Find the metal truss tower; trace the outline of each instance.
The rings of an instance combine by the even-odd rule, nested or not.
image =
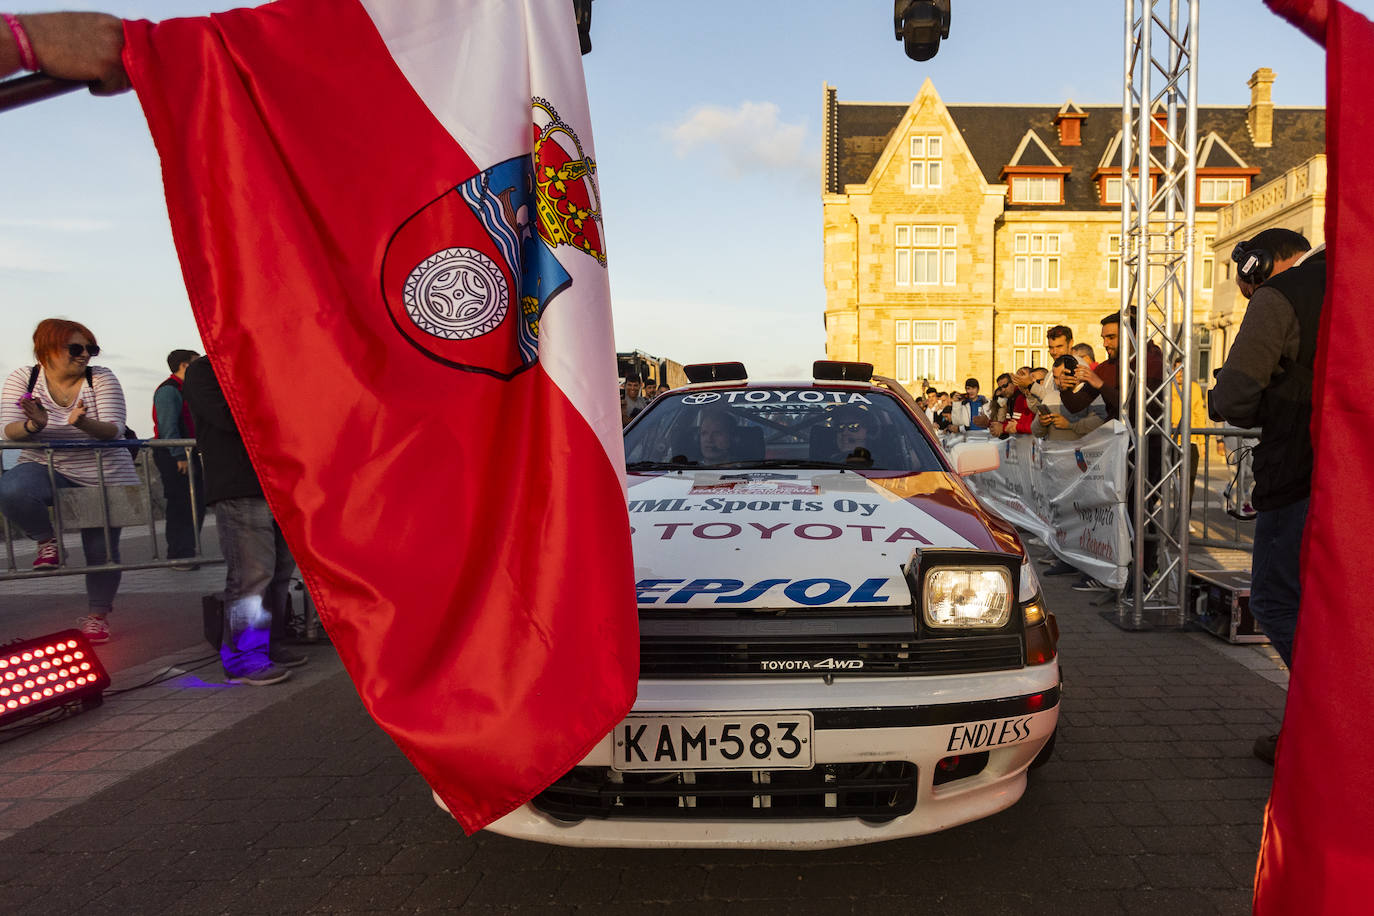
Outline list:
[[[1182,625],[1189,549],[1189,403],[1193,365],[1193,322],[1197,131],[1197,59],[1199,0],[1125,0],[1125,48],[1121,143],[1122,191],[1122,263],[1120,349],[1122,419],[1132,429],[1126,502],[1132,520],[1134,557],[1130,578],[1117,607],[1117,623],[1127,629]],[[1173,394],[1181,381],[1181,410],[1175,409]]]

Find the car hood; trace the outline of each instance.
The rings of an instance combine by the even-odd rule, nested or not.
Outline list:
[[[629,505],[637,586],[640,607],[689,608],[868,606],[909,604],[911,598],[901,570],[916,548],[959,548],[1022,554],[1023,550],[1012,527],[980,506],[958,478],[943,472],[893,474],[791,469],[784,471],[691,471],[629,476]]]

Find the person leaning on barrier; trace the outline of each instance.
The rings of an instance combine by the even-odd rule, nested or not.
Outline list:
[[[980,385],[977,379],[970,377],[965,382],[964,397],[955,406],[951,416],[951,427],[953,431],[967,432],[969,429],[985,429],[989,422],[985,415],[988,407],[988,399],[980,394]],[[981,418],[983,422],[977,422]]]
[[[1077,440],[1106,422],[1106,410],[1100,399],[1092,400],[1083,410],[1071,411],[1061,402],[1056,409],[1050,407],[1037,399],[1030,404],[1037,414],[1034,432],[1036,436],[1053,440]],[[1064,355],[1054,359],[1051,382],[1059,392],[1073,391],[1086,384],[1075,378],[1078,362],[1073,356]]]
[[[1025,393],[1036,381],[1029,367],[1022,367],[1013,374],[1004,374],[998,377],[998,409],[989,427],[991,435],[999,437],[1032,433],[1034,416]]]
[[[162,482],[166,505],[165,537],[167,559],[192,558],[196,553],[196,535],[204,519],[204,486],[198,459],[182,446],[154,450],[153,457]],[[154,439],[190,439],[195,437],[194,423],[181,392],[186,369],[199,355],[193,350],[177,349],[168,354],[167,363],[172,374],[154,390],[153,407]],[[188,570],[196,568],[190,565],[180,565],[172,568]],[[194,512],[191,484],[193,477],[194,481]]]
[[[1268,229],[1235,247],[1237,286],[1250,303],[1211,393],[1211,415],[1235,426],[1262,430],[1253,454],[1255,524],[1250,601],[1250,612],[1290,669],[1300,604],[1300,552],[1309,501],[1314,454],[1310,431],[1317,336],[1326,283],[1325,245],[1313,250],[1302,235],[1285,229]],[[1272,763],[1278,736],[1265,736],[1255,742],[1255,755]]]
[[[83,324],[51,317],[40,322],[32,335],[36,365],[15,368],[4,381],[0,418],[6,440],[32,442],[36,444],[93,442],[123,437],[126,411],[122,387],[110,369],[90,366],[90,360],[101,352],[94,336]],[[40,448],[22,450],[16,467],[0,476],[0,512],[39,544],[34,570],[52,570],[59,565],[58,544],[49,511],[54,502],[52,478],[60,488],[107,485],[136,485],[140,482],[127,448],[54,450],[50,480],[47,454]],[[108,619],[121,578],[119,570],[86,574],[89,613],[79,621],[83,633],[95,643],[109,639]],[[109,553],[103,528],[81,528],[81,539],[87,567],[120,562],[119,541],[121,529],[109,528]]]
[[[296,566],[282,533],[271,514],[261,486],[208,356],[200,357],[188,367],[182,389],[191,409],[198,435],[198,446],[204,463],[206,500],[215,512],[218,535],[226,566],[223,633],[219,654],[227,681],[262,687],[288,679],[289,668],[305,663],[308,658],[279,644],[285,633],[289,582]]]

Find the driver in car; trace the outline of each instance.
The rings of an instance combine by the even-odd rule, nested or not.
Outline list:
[[[734,420],[722,407],[717,409],[703,411],[698,430],[700,455],[703,463],[710,464],[725,462],[731,460],[731,451],[733,431],[735,425]]]
[[[873,419],[860,407],[847,407],[836,411],[831,425],[836,429],[836,455],[830,460],[856,462],[872,462],[872,446],[877,434],[873,427]]]

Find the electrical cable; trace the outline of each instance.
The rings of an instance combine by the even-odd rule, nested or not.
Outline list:
[[[179,662],[175,662],[167,666],[143,683],[128,687],[105,691],[103,695],[107,697],[117,696],[158,684],[178,676],[198,670],[211,664],[221,658],[217,653],[198,658]]]

